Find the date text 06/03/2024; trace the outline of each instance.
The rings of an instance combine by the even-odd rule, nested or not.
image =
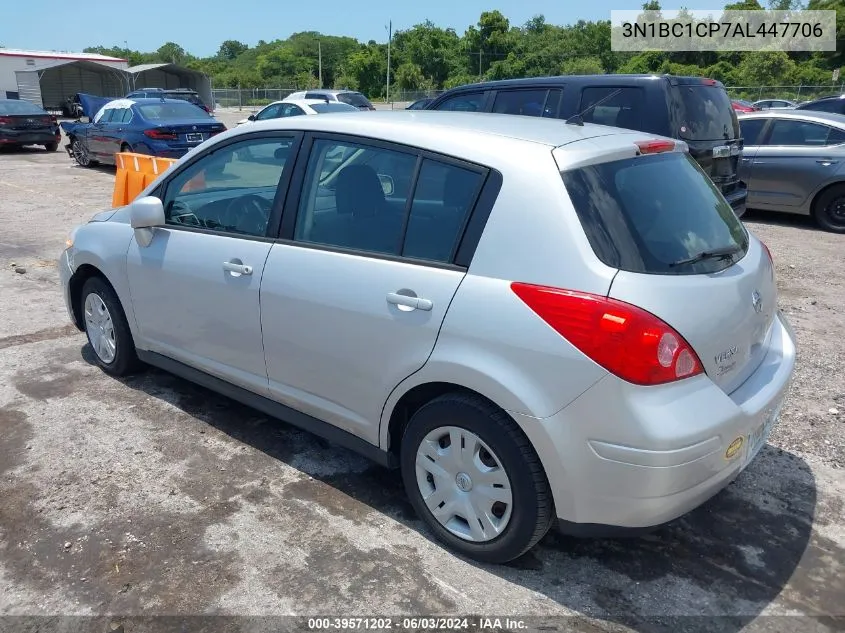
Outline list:
[[[425,631],[442,631],[465,630],[483,632],[514,631],[527,630],[527,625],[525,621],[517,618],[503,617],[404,617],[397,618],[385,617],[314,617],[307,620],[307,629],[313,631],[347,630],[390,631],[394,630]]]

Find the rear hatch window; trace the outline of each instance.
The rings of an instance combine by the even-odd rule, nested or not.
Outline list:
[[[609,266],[630,272],[665,275],[687,275],[717,272],[730,266],[744,256],[748,247],[748,235],[730,206],[698,164],[687,153],[671,152],[590,165],[562,172],[562,177],[577,214],[593,249],[599,259]]]
[[[363,94],[353,92],[351,93],[341,93],[337,94],[337,99],[342,102],[351,105],[358,107],[371,107],[371,104]]]
[[[722,87],[702,84],[672,86],[672,92],[676,97],[675,102],[680,111],[676,113],[678,117],[678,137],[686,141],[724,141],[739,138],[739,125],[728,95]]]

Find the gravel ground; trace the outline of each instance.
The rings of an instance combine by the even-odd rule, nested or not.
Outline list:
[[[61,153],[27,150],[0,156],[0,598],[0,632],[16,616],[111,616],[224,614],[233,616],[454,614],[550,616],[547,630],[674,632],[715,630],[820,631],[845,630],[845,457],[842,438],[845,427],[845,327],[845,237],[823,233],[801,218],[750,214],[746,224],[769,245],[776,263],[781,305],[799,336],[798,366],[791,393],[770,443],[737,481],[701,508],[644,539],[578,540],[551,534],[534,550],[509,566],[486,566],[462,560],[439,547],[409,507],[396,477],[352,454],[162,372],[152,371],[128,380],[109,379],[94,367],[85,338],[68,324],[54,264],[69,228],[109,205],[114,175],[109,169],[80,169]],[[236,111],[219,114],[228,126],[244,115]],[[216,619],[208,630],[242,630],[243,621],[229,629]]]

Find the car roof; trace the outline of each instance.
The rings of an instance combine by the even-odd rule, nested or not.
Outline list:
[[[820,111],[808,110],[782,109],[775,109],[749,113],[738,113],[737,117],[740,121],[749,119],[766,118],[794,119],[829,124],[845,129],[845,115]]]
[[[126,101],[130,101],[135,104],[140,105],[152,105],[164,103],[177,104],[181,104],[188,103],[183,100],[179,99],[161,98],[151,97],[149,98],[136,98],[126,99]]]
[[[559,119],[484,113],[394,110],[351,113],[329,113],[314,117],[291,117],[258,122],[249,128],[250,133],[259,130],[296,130],[355,135],[402,144],[407,144],[426,150],[459,156],[470,160],[500,162],[495,158],[508,159],[507,147],[514,148],[514,144],[529,144],[541,150],[550,149],[576,141],[601,137],[620,136],[619,145],[642,139],[661,138],[653,134],[592,124],[570,125]],[[248,131],[240,127],[214,137],[216,142]]]
[[[601,75],[563,75],[486,81],[467,84],[447,90],[444,94],[468,90],[516,87],[527,87],[541,85],[588,84],[600,83],[606,85],[615,85],[634,82],[651,82],[661,79],[669,79],[682,84],[701,84],[706,82],[716,86],[724,87],[722,83],[711,79],[699,77],[664,74],[603,74]]]

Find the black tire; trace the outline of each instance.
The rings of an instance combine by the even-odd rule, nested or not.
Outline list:
[[[87,150],[83,149],[81,142],[75,138],[71,138],[71,149],[76,163],[82,167],[88,167],[96,165],[96,161],[90,158],[90,155]]]
[[[818,196],[813,205],[813,216],[817,224],[822,228],[827,231],[835,233],[845,233],[845,184],[838,184],[832,186],[825,190]]]
[[[80,309],[89,343],[94,351],[95,363],[108,374],[114,376],[126,376],[136,371],[140,366],[133,340],[122,306],[115,292],[109,284],[100,277],[91,277],[84,283],[80,299]],[[105,306],[111,319],[114,344],[114,353],[113,358],[104,360],[98,351],[94,339],[97,335],[95,328],[89,321],[86,315],[86,307],[88,299],[91,295],[98,297]]]
[[[44,145],[47,152],[54,152],[58,150],[59,144],[57,143],[49,143]]]
[[[405,488],[410,501],[417,513],[427,524],[439,540],[461,554],[484,563],[504,563],[519,557],[533,547],[548,531],[554,521],[555,513],[551,491],[544,471],[534,448],[513,420],[503,411],[482,397],[473,394],[451,393],[436,398],[419,409],[412,417],[403,435],[400,450],[400,465]],[[417,449],[428,433],[444,426],[460,427],[474,433],[496,454],[510,481],[513,501],[510,518],[500,535],[489,541],[473,542],[453,534],[436,519],[426,505],[417,483],[416,472]]]
[[[130,145],[126,143],[125,143],[121,145],[120,152],[123,153],[129,153],[133,152],[133,151]]]

